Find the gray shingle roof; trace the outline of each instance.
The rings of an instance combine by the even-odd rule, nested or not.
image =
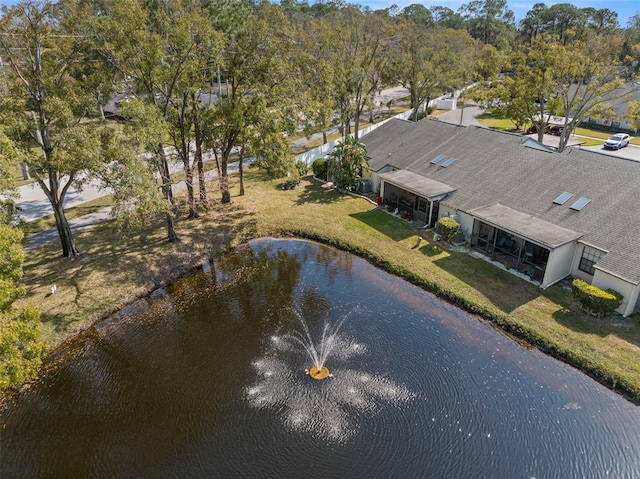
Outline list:
[[[407,190],[426,198],[430,199],[439,197],[455,191],[450,186],[406,170],[396,170],[396,171],[380,174],[379,176],[389,182],[403,186]]]
[[[423,120],[413,125],[394,125],[396,119],[363,137],[373,170],[377,170],[388,164],[425,176],[457,190],[442,202],[465,212],[481,207],[498,203],[580,234],[585,242],[609,252],[598,264],[598,268],[635,283],[640,283],[640,163],[574,148],[558,153],[546,152],[523,146],[523,136],[475,127],[461,127],[430,120]],[[429,162],[440,153],[458,160],[445,169]],[[575,194],[565,205],[555,205],[552,201],[565,191]],[[592,200],[580,211],[574,211],[570,207],[580,196]]]

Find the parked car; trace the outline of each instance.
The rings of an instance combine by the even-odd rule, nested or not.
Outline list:
[[[557,125],[553,125],[547,129],[545,133],[547,133],[554,136],[561,136],[564,128],[561,126]]]
[[[612,149],[617,150],[624,147],[628,146],[630,139],[630,135],[623,133],[617,133],[612,136],[605,141],[603,145],[605,149]]]
[[[538,129],[536,125],[534,124],[526,130],[526,134],[528,135],[530,134],[534,134],[538,132]],[[549,125],[545,125],[544,129],[545,131],[548,129]]]

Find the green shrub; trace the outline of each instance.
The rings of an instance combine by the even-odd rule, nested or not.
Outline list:
[[[295,164],[295,169],[297,170],[299,177],[303,177],[308,173],[309,169],[309,167],[306,162],[302,161],[297,161]]]
[[[446,241],[450,241],[457,235],[460,230],[460,224],[456,220],[451,217],[444,217],[440,219],[439,218],[438,223],[439,231],[442,237]]]
[[[583,309],[594,316],[599,317],[611,315],[621,304],[623,297],[620,293],[612,289],[603,290],[592,285],[580,279],[575,279],[572,283],[572,294],[580,303]]]
[[[312,169],[314,176],[323,179],[327,180],[327,163],[325,158],[317,158],[312,165]]]

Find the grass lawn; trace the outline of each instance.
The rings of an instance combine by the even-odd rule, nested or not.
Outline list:
[[[278,181],[267,180],[257,170],[249,169],[246,178],[246,196],[237,196],[237,176],[232,176],[232,204],[222,205],[217,201],[196,220],[178,218],[176,228],[181,241],[175,245],[167,243],[163,220],[159,220],[134,236],[126,237],[116,230],[112,221],[77,234],[77,245],[84,254],[76,259],[61,259],[59,245],[55,243],[27,252],[23,282],[28,294],[15,305],[33,303],[41,310],[45,338],[53,347],[73,334],[196,266],[212,256],[252,238],[274,235],[310,238],[350,251],[489,320],[499,328],[587,371],[602,382],[640,401],[640,327],[635,319],[595,319],[582,313],[565,287],[555,286],[544,291],[486,262],[463,253],[450,251],[443,245],[433,241],[429,233],[413,228],[409,223],[378,209],[365,200],[339,194],[306,178],[297,190],[281,191]],[[51,284],[57,284],[57,292],[51,295]],[[218,198],[218,192],[210,191],[211,198]]]
[[[510,120],[498,117],[491,113],[486,112],[478,117],[478,121],[484,126],[494,129],[504,131],[512,132],[516,132],[514,123]]]

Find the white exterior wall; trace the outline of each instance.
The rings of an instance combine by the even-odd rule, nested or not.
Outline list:
[[[470,242],[473,231],[474,218],[470,215],[466,213],[458,211],[456,214],[458,221],[461,226],[460,229],[463,235],[465,241]],[[442,210],[442,203],[441,205],[441,212]]]
[[[634,285],[626,281],[599,270],[597,268],[591,284],[601,289],[612,289],[618,292],[624,296],[621,306],[616,311],[625,316],[631,314],[635,308],[640,290],[640,285]]]
[[[576,248],[576,243],[572,242],[554,249],[550,251],[545,272],[543,283],[541,287],[545,288],[570,275],[572,270],[572,266],[574,255]]]
[[[395,170],[391,167],[387,165],[377,171],[363,171],[363,179],[371,181],[372,187],[372,191],[377,192],[380,188],[379,195],[384,197],[383,191],[381,187],[381,180],[378,175],[380,173],[384,173]]]
[[[455,209],[447,206],[442,203],[441,202],[439,206],[438,219],[439,219],[443,217],[450,216],[455,216],[459,215],[459,212]],[[458,219],[459,221],[459,216]]]

